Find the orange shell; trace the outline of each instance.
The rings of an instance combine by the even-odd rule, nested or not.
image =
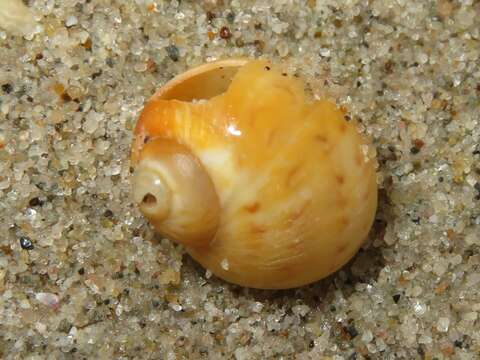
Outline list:
[[[189,71],[168,83],[147,103],[137,124],[131,160],[136,163],[146,138],[161,138],[172,139],[187,147],[202,164],[212,180],[220,202],[219,225],[214,237],[208,241],[208,246],[186,246],[190,255],[217,276],[230,282],[249,287],[275,289],[301,286],[324,278],[341,267],[355,254],[366,238],[373,222],[377,204],[377,192],[375,160],[369,157],[368,146],[353,124],[346,121],[343,113],[330,100],[311,101],[306,97],[301,80],[286,76],[273,65],[265,61],[239,59],[208,64]]]

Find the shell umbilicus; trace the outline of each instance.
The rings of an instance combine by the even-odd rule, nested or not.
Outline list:
[[[236,59],[205,64],[176,77],[159,90],[146,104],[137,123],[132,151],[132,160],[135,171],[133,182],[134,199],[157,232],[184,245],[192,257],[219,277],[233,283],[254,288],[281,289],[301,286],[328,276],[352,258],[366,238],[373,222],[377,204],[375,161],[370,154],[367,143],[357,131],[355,125],[345,120],[343,112],[328,100],[313,101],[306,97],[303,82],[284,73],[267,61]]]

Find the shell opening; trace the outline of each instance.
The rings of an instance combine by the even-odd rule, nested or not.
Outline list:
[[[240,58],[238,59],[231,59],[204,64],[187,71],[181,75],[176,77],[160,89],[152,98],[160,98],[164,100],[177,100],[189,102],[196,100],[206,100],[221,94],[227,90],[232,80],[238,71],[240,67],[246,64],[249,60]]]

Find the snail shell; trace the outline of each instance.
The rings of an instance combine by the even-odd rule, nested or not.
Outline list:
[[[157,232],[184,245],[191,256],[217,276],[233,283],[253,288],[282,289],[301,286],[324,278],[341,267],[355,254],[366,238],[373,222],[377,204],[375,160],[368,155],[368,146],[353,124],[345,120],[343,112],[328,100],[310,101],[305,94],[303,82],[282,73],[277,67],[266,61],[235,59],[201,65],[175,78],[159,90],[146,104],[137,123],[132,151],[132,160],[135,170],[133,181],[134,199]]]

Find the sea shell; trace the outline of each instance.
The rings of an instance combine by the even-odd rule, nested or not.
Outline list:
[[[312,100],[305,94],[303,81],[282,72],[277,66],[263,60],[234,59],[204,64],[175,78],[160,89],[146,104],[137,123],[132,151],[132,161],[135,171],[133,182],[134,198],[143,213],[159,233],[184,245],[192,257],[217,276],[229,282],[253,288],[280,289],[296,287],[311,283],[331,274],[352,258],[367,237],[374,219],[377,205],[376,162],[365,139],[358,133],[354,123],[346,121],[343,111],[327,100]]]

